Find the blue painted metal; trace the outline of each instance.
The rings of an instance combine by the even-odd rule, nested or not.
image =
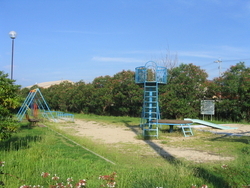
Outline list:
[[[60,111],[54,111],[54,113],[55,113],[57,118],[60,119],[64,120],[65,121],[75,122],[74,121],[74,115],[69,113],[65,113]]]
[[[69,113],[64,113],[64,118],[67,122],[68,121],[74,122],[74,115]]]
[[[22,121],[23,118],[25,114],[30,108],[33,103],[35,103],[38,105],[38,109],[42,112],[41,113],[45,118],[50,119],[54,121],[56,121],[51,111],[42,94],[39,89],[38,87],[37,89],[31,90],[23,103],[16,116],[16,117],[18,121]]]
[[[201,124],[207,126],[220,129],[224,130],[231,129],[239,129],[236,127],[230,127],[217,124],[212,123],[205,121],[197,119],[194,119],[186,118],[183,120],[187,120],[192,121],[192,122]]]
[[[27,103],[29,103],[30,98],[32,94],[32,92],[29,92],[29,93],[25,100],[21,106],[16,116],[18,120],[19,119],[20,119],[24,118],[22,117],[26,111],[29,107],[28,105],[27,107]]]
[[[158,97],[158,88],[159,84],[166,84],[167,82],[167,68],[165,67],[157,66],[156,62],[150,61],[143,66],[137,67],[135,70],[135,83],[138,84],[143,84],[144,86],[144,93],[143,106],[140,125],[143,131],[143,136],[151,136],[159,138],[158,137],[158,119],[160,119],[160,111]],[[155,119],[156,123],[152,123]],[[148,133],[152,131],[152,134]]]
[[[180,125],[183,133],[185,137],[193,136],[192,128],[189,126],[192,124],[182,124]]]
[[[157,122],[158,126],[158,128],[159,126],[161,130],[163,126],[166,125],[170,126],[170,130],[169,131],[170,133],[173,132],[173,126],[179,126],[182,130],[184,136],[186,137],[193,136],[193,134],[191,126],[189,126],[193,123],[184,123],[186,124],[178,123],[165,123]],[[152,123],[155,124],[157,123]]]
[[[146,66],[142,66],[135,68],[135,83],[138,84],[143,84],[146,82],[154,82],[160,84],[166,84],[167,82],[167,68],[165,67],[159,66],[158,67],[156,63],[152,61],[148,61],[145,65]]]
[[[31,90],[25,100],[21,107],[16,116],[18,118],[16,119],[20,121],[24,118],[23,117],[27,111],[29,108],[30,110],[31,105],[36,94],[36,90]]]

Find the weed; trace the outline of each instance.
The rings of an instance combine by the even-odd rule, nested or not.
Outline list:
[[[17,179],[22,182],[24,182],[24,180],[23,180],[18,177],[8,173],[3,172],[2,167],[4,167],[5,163],[5,161],[0,161],[0,165],[1,169],[0,171],[0,175],[4,175],[13,177]],[[5,185],[4,181],[1,180],[0,182],[0,186],[3,187],[5,187]]]
[[[160,142],[162,143],[160,144],[167,144],[168,142],[164,140]]]
[[[74,181],[72,177],[66,179],[66,183],[60,181],[60,177],[55,174],[55,175],[50,178],[50,173],[46,172],[42,172],[41,175],[41,176],[44,180],[39,184],[35,185],[27,185],[25,184],[20,186],[19,188],[41,188],[45,187],[54,188],[87,188],[87,180],[85,179],[81,179],[74,184],[76,185],[73,185],[73,181]],[[101,175],[100,174],[99,179],[103,181],[100,187],[112,187],[112,188],[116,187],[116,182],[115,180],[116,174],[114,171],[112,174],[108,175]],[[0,161],[0,167],[3,167],[5,163],[4,161]],[[0,181],[0,186],[2,187],[6,186],[5,185],[3,181]],[[10,175],[6,173],[4,173],[1,169],[0,174],[5,175]],[[18,178],[16,179],[20,179],[18,177],[11,175],[12,176]]]
[[[43,187],[48,185],[49,188],[82,188],[86,188],[87,181],[84,179],[80,180],[74,185],[73,186],[73,181],[74,181],[72,177],[66,179],[66,185],[64,182],[60,182],[60,177],[55,174],[56,175],[52,176],[51,180],[44,181],[47,183],[43,183],[38,185],[32,185],[34,186],[28,185],[23,185],[18,188],[43,188]],[[48,179],[50,175],[50,174],[46,172],[42,172],[41,176],[45,179]]]
[[[224,164],[219,168],[215,168],[216,172],[217,172],[223,176],[227,181],[229,186],[232,188],[238,188],[239,186],[244,187],[249,187],[250,181],[250,173],[249,171],[250,169],[246,169],[246,171],[241,169],[241,168],[236,167],[232,167],[228,165]]]
[[[99,179],[104,181],[104,183],[100,186],[103,187],[115,187],[116,185],[115,177],[117,177],[115,172],[111,173],[113,174],[107,175],[103,175],[99,176]]]
[[[150,149],[150,145],[154,144],[151,140],[146,140],[144,145],[126,143],[121,149],[121,144],[108,144],[85,137],[81,136],[76,136],[73,129],[61,129],[67,124],[60,124],[48,123],[48,126],[83,146],[116,162],[116,165],[112,165],[86,151],[77,145],[64,139],[64,137],[57,134],[45,127],[34,127],[31,129],[23,129],[7,142],[0,143],[0,159],[6,159],[6,165],[5,170],[11,173],[20,175],[20,180],[12,176],[5,174],[1,171],[0,178],[3,177],[0,181],[6,184],[5,187],[16,187],[22,184],[27,188],[31,185],[39,186],[36,184],[41,182],[40,186],[62,186],[83,186],[91,188],[100,186],[125,188],[129,187],[138,188],[152,188],[159,187],[164,188],[173,187],[178,188],[189,187],[194,182],[199,188],[205,183],[209,188],[222,187],[226,187],[223,185],[234,185],[228,172],[220,168],[214,172],[214,167],[219,165],[214,163],[197,164],[190,161],[185,161],[174,157],[170,159],[162,157]],[[247,181],[250,177],[245,175],[249,172],[247,164],[249,167],[248,148],[244,148],[246,143],[236,138],[217,136],[210,134],[201,133],[194,138],[184,139],[182,132],[176,132],[169,134],[162,133],[162,138],[158,141],[166,146],[197,149],[208,152],[215,153],[219,152],[223,155],[235,156],[235,160],[230,162],[231,167],[233,172],[240,171],[235,177],[241,178],[240,173]],[[107,174],[114,171],[119,175],[114,181],[112,178],[97,180],[100,173]],[[134,125],[128,119],[124,120],[120,117],[115,121],[127,129]],[[237,182],[240,187],[248,186],[249,182]],[[45,170],[43,175],[48,177],[40,176],[40,169]],[[48,175],[48,172],[56,172],[57,175]],[[199,171],[194,171],[199,167]],[[21,180],[25,180],[25,185]],[[112,176],[112,174],[103,176]],[[236,165],[239,163],[243,165]]]

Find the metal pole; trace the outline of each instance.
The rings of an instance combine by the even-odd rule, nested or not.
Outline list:
[[[219,70],[219,78],[221,75],[221,65],[222,61],[219,59],[216,61],[214,62],[219,64],[219,68],[218,66]]]
[[[13,66],[14,52],[14,39],[12,39],[12,52],[11,65],[11,80],[13,80]]]

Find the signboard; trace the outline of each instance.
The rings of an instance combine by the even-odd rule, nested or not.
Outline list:
[[[201,100],[201,114],[206,115],[214,115],[215,111],[215,101],[213,100]]]

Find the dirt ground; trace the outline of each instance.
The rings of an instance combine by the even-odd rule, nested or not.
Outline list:
[[[198,162],[220,161],[229,160],[233,160],[233,157],[226,157],[211,153],[208,152],[198,151],[191,148],[173,147],[167,146],[163,144],[161,140],[139,140],[137,136],[140,130],[138,126],[134,127],[122,127],[111,125],[106,125],[102,124],[92,121],[85,121],[76,119],[74,124],[69,127],[65,127],[66,129],[68,128],[72,129],[73,128],[78,136],[83,136],[100,141],[106,144],[122,144],[127,143],[144,146],[148,148],[149,153],[152,155],[167,157],[184,158],[187,160]],[[237,129],[222,130],[210,128],[203,126],[196,128],[206,131],[210,131],[215,133],[228,134],[234,134],[237,136],[242,135],[250,137],[250,125],[234,124],[228,124],[224,126],[237,127]],[[185,137],[183,136],[182,140],[184,141],[187,139],[194,139],[196,136],[190,137]],[[176,139],[181,139],[179,138],[171,138],[173,142]]]

